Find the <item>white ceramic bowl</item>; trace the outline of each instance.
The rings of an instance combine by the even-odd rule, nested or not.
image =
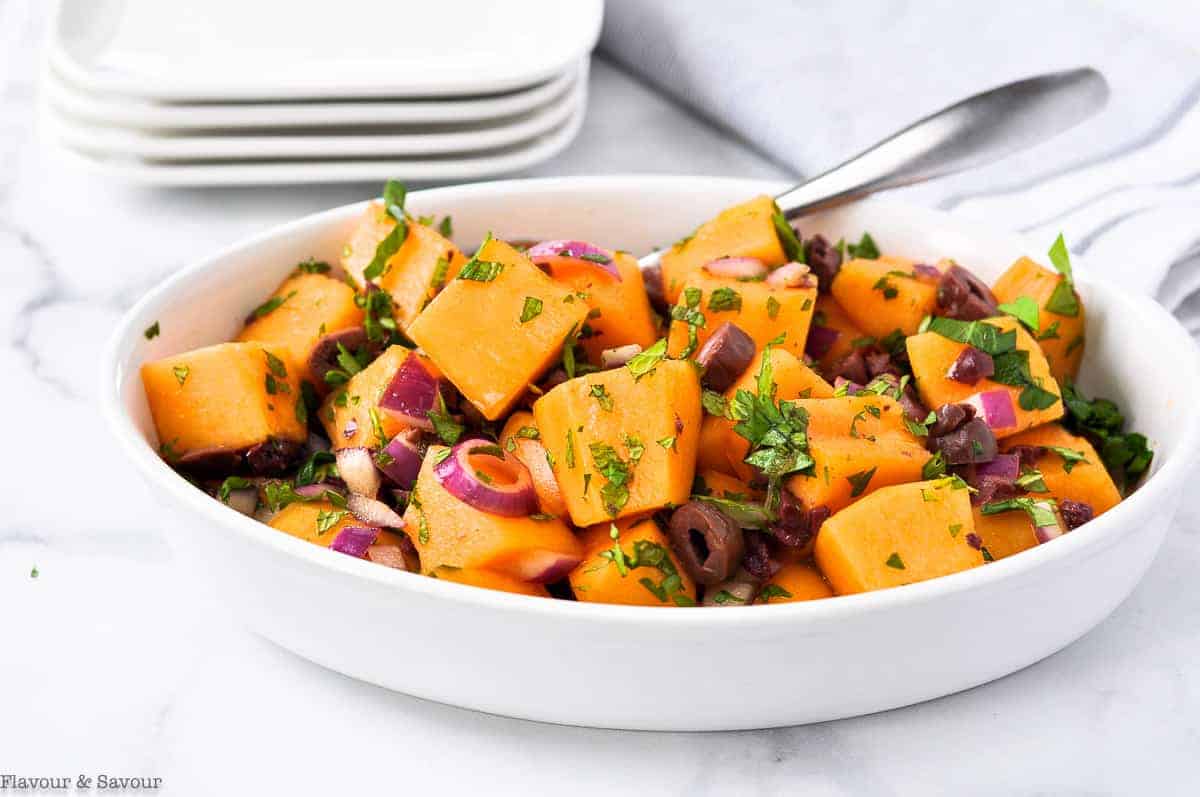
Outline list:
[[[121,323],[107,355],[104,403],[115,436],[165,505],[169,534],[181,562],[193,565],[255,631],[298,654],[339,672],[413,695],[489,712],[560,723],[632,729],[706,730],[755,728],[820,721],[897,707],[966,689],[1018,670],[1064,647],[1100,622],[1127,596],[1153,559],[1176,510],[1197,443],[1196,396],[1200,394],[1196,349],[1175,319],[1151,301],[1087,279],[1087,262],[1076,264],[1090,323],[1082,387],[1118,400],[1134,426],[1150,436],[1156,453],[1153,475],[1134,496],[1087,526],[1028,552],[967,572],[891,590],[798,604],[688,610],[609,606],[533,598],[479,589],[391,570],[305,543],[238,514],[189,485],[160,460],[137,370],[142,361],[232,338],[243,319],[298,261],[311,256],[334,260],[363,206],[354,205],[311,216],[229,248],[180,272],[138,303]],[[499,182],[423,191],[409,196],[413,212],[453,214],[459,241],[467,246],[492,229],[500,236],[588,239],[639,253],[676,239],[719,209],[780,185],[712,178],[613,177]],[[1048,241],[1028,242],[973,226],[944,213],[870,200],[815,217],[802,230],[851,237],[868,228],[885,250],[923,258],[951,256],[991,279],[1021,253],[1041,254]],[[147,342],[141,332],[157,319],[162,335]]]

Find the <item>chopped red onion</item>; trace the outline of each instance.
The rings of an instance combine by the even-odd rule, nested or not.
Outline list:
[[[1050,514],[1053,518],[1053,523],[1034,527],[1034,532],[1039,544],[1047,542],[1066,533],[1065,529],[1063,529],[1058,519],[1053,502],[1049,501],[1038,501],[1033,504],[1035,510],[1040,509]]]
[[[415,352],[411,352],[393,375],[379,402],[378,408],[408,425],[429,431],[433,431],[433,425],[427,414],[438,407],[439,394],[441,387],[438,379],[425,364],[423,358]]]
[[[406,553],[402,546],[386,544],[368,546],[364,557],[375,563],[396,569],[413,572],[419,569],[416,558]]]
[[[980,392],[972,395],[959,403],[974,407],[976,417],[981,418],[993,431],[1013,428],[1017,425],[1015,408],[1011,394],[1005,389],[996,389]]]
[[[253,516],[258,506],[258,492],[257,488],[252,487],[248,488],[231,490],[225,503],[232,508],[241,513],[248,516]]]
[[[316,499],[324,497],[327,492],[335,493],[339,495],[343,495],[342,491],[325,482],[316,483],[295,487],[294,492],[304,498],[309,499]]]
[[[837,341],[840,335],[838,330],[823,326],[814,323],[810,326],[805,344],[805,353],[816,361],[823,358]]]
[[[561,580],[582,561],[581,556],[558,552],[541,550],[527,553],[509,567],[516,570],[513,575],[522,581],[537,583],[551,583]]]
[[[402,517],[390,507],[380,501],[360,495],[353,494],[347,498],[347,508],[356,518],[364,523],[374,526],[402,529],[405,525]]]
[[[810,279],[810,267],[804,264],[795,262],[789,262],[770,272],[765,281],[767,285],[780,288],[815,287],[815,282]]]
[[[538,511],[537,496],[528,470],[520,461],[494,442],[483,438],[473,438],[458,443],[452,449],[450,455],[434,466],[434,475],[448,492],[476,509],[493,514],[512,517],[527,516]],[[482,479],[478,466],[486,467],[490,472]]]
[[[368,549],[374,542],[378,535],[379,529],[370,527],[347,526],[341,529],[331,544],[329,549],[360,558],[365,557]]]
[[[620,282],[622,278],[615,262],[615,253],[584,241],[570,240],[551,240],[536,244],[525,253],[538,266],[552,270],[556,264],[565,261],[571,261],[575,263],[585,263],[601,270]]]
[[[709,262],[702,267],[712,275],[741,279],[758,279],[767,277],[768,269],[760,259],[748,257],[724,257]]]
[[[846,395],[852,396],[856,395],[863,390],[864,386],[862,384],[852,381],[841,376],[836,376],[833,385],[836,390],[844,386],[846,387]]]
[[[375,457],[375,463],[387,478],[402,489],[410,490],[415,482],[421,466],[423,457],[419,447],[420,435],[419,430],[411,429],[396,435],[382,450],[383,457]]]
[[[994,373],[994,362],[992,356],[973,346],[968,345],[963,349],[947,371],[946,376],[950,379],[964,384],[973,385],[985,378],[991,377]]]
[[[380,476],[375,466],[371,451],[363,446],[339,449],[335,455],[339,474],[352,493],[374,498],[381,484]]]
[[[642,352],[642,347],[638,344],[633,343],[622,346],[613,348],[605,349],[601,352],[601,367],[606,370],[620,367],[626,365],[633,357]]]

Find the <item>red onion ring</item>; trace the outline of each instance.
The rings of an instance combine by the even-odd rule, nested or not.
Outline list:
[[[815,282],[810,279],[810,269],[807,265],[795,262],[789,262],[770,272],[765,281],[768,286],[779,288],[815,287]]]
[[[1000,389],[979,392],[968,397],[959,403],[972,406],[975,410],[975,416],[981,418],[993,430],[1011,429],[1017,425],[1015,408],[1011,394],[1006,390]]]
[[[376,496],[381,484],[380,476],[375,466],[370,449],[361,447],[352,447],[338,450],[335,455],[336,462],[340,476],[352,493],[372,498]]]
[[[553,271],[554,266],[569,262],[573,264],[584,263],[601,270],[613,277],[618,282],[623,280],[615,262],[615,256],[613,252],[583,241],[573,240],[552,240],[539,243],[530,248],[526,253],[535,265]]]
[[[347,509],[359,520],[368,525],[400,529],[405,527],[402,517],[390,507],[380,501],[360,495],[353,494],[347,498]]]
[[[441,388],[440,381],[426,366],[421,356],[414,352],[409,354],[397,369],[379,401],[379,409],[408,425],[429,431],[433,431],[433,425],[427,414],[438,407],[439,392]]]
[[[514,563],[515,571],[513,575],[520,580],[535,583],[550,583],[561,580],[582,561],[581,556],[551,551],[532,551],[522,556],[519,561]]]
[[[510,455],[494,442],[483,438],[473,438],[454,445],[449,456],[434,466],[434,475],[447,492],[476,509],[493,514],[511,517],[527,516],[538,511],[537,497],[528,469],[515,457]],[[479,477],[476,466],[482,464],[482,457],[487,457],[486,467],[492,472],[486,474],[491,483]],[[472,452],[484,448],[488,450],[487,454],[475,454],[472,462]]]
[[[420,432],[414,428],[396,435],[384,448],[382,453],[390,460],[385,464],[380,464],[380,458],[376,456],[375,463],[387,478],[403,490],[411,490],[417,478],[423,459],[419,446]]]
[[[368,550],[373,544],[378,535],[379,528],[348,526],[341,529],[331,544],[329,549],[359,558],[364,558]]]
[[[743,279],[754,279],[765,278],[768,273],[767,267],[758,258],[744,257],[726,257],[713,260],[702,266],[711,275]]]

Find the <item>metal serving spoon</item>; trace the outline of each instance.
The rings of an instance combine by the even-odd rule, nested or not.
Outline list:
[[[882,190],[906,186],[983,165],[1044,141],[1071,128],[1100,111],[1108,101],[1109,87],[1103,76],[1091,67],[1051,73],[1006,84],[970,97],[926,117],[828,171],[779,194],[775,199],[789,221],[811,211],[840,205]],[[642,269],[656,265],[662,255],[661,249],[639,259]]]

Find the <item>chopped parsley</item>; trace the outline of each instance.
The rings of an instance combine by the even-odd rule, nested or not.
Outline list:
[[[871,480],[877,471],[877,467],[873,467],[868,470],[863,471],[850,475],[846,477],[851,486],[850,497],[858,497],[866,490]]]
[[[349,513],[344,510],[334,510],[332,511],[320,510],[316,518],[316,525],[318,537],[326,533],[340,522]]]
[[[849,245],[839,240],[839,248],[844,248],[851,258],[866,259],[874,260],[879,258],[881,253],[872,237],[868,232],[864,232],[857,244],[849,243]]]
[[[1011,303],[1003,303],[998,305],[999,310],[1016,318],[1028,328],[1035,332],[1040,332],[1040,324],[1039,309],[1036,301],[1029,297],[1023,295],[1016,297]]]
[[[759,594],[759,599],[764,603],[769,603],[772,598],[792,598],[793,594],[785,588],[772,582],[764,586]]]
[[[1046,449],[1060,456],[1063,460],[1063,471],[1069,475],[1076,464],[1080,463],[1085,464],[1090,464],[1086,458],[1084,452],[1077,450],[1059,446],[1045,446]]]
[[[526,296],[520,318],[520,323],[524,324],[540,315],[543,309],[543,300],[539,298],[530,296]]]
[[[447,408],[444,396],[438,390],[438,405],[436,409],[427,411],[427,416],[434,428],[435,434],[447,445],[454,445],[460,438],[464,430],[464,426],[452,417]]]
[[[1038,493],[1047,493],[1049,490],[1045,483],[1043,475],[1039,470],[1026,468],[1022,470],[1019,477],[1015,480],[1015,484],[1027,492]]]
[[[898,289],[888,280],[887,276],[882,276],[873,284],[872,289],[881,291],[885,300],[891,300],[896,298],[899,294]]]
[[[156,321],[145,329],[143,334],[144,334],[145,339],[150,340],[156,337],[160,334],[160,323]]]
[[[772,220],[780,245],[784,253],[786,260],[801,263],[805,262],[804,250],[800,240],[779,207],[775,204]]]
[[[311,257],[297,264],[296,269],[299,273],[314,274],[325,274],[331,271],[331,267],[328,262],[318,261]]]
[[[574,440],[574,435],[573,430],[569,429],[566,432],[566,438],[565,459],[568,469],[574,469],[576,462]]]
[[[705,411],[710,415],[725,418],[729,418],[729,409],[728,402],[724,395],[715,391],[708,389],[704,389],[701,398],[702,405]]]
[[[613,410],[614,404],[612,397],[607,392],[606,387],[602,384],[596,384],[591,386],[590,391],[590,395],[595,398],[603,410],[610,412]]]
[[[434,270],[431,276],[430,284],[431,292],[435,294],[441,290],[445,285],[449,267],[449,259],[444,256],[437,258]]]
[[[231,493],[235,490],[247,489],[254,486],[253,482],[246,478],[238,476],[229,476],[223,481],[218,490],[217,495],[218,499],[224,503],[228,503]]]
[[[766,307],[769,318],[773,320],[776,319],[781,308],[781,303],[772,296],[768,296],[766,303]]]
[[[590,444],[589,448],[595,468],[607,481],[600,489],[600,495],[606,510],[610,515],[615,517],[627,503],[629,498],[629,483],[632,477],[631,466],[620,457],[611,445],[597,442]]]
[[[1063,421],[1068,430],[1087,438],[1093,443],[1103,463],[1123,493],[1128,493],[1148,470],[1153,460],[1153,454],[1144,435],[1125,431],[1125,419],[1118,406],[1110,400],[1102,398],[1088,400],[1071,382],[1063,385],[1063,399],[1067,412]]]
[[[900,555],[896,552],[892,552],[885,563],[888,567],[899,570],[906,570],[905,565]]]
[[[678,359],[685,359],[691,356],[698,347],[698,329],[706,325],[706,319],[703,313],[698,309],[702,298],[702,293],[698,288],[688,287],[683,291],[682,302],[671,308],[671,320],[685,323],[687,327],[688,343],[684,350],[679,353]]]
[[[931,480],[941,478],[945,476],[947,468],[943,452],[938,451],[928,460],[922,468],[921,476],[922,480]]]
[[[254,319],[260,319],[273,312],[294,296],[296,295],[297,291],[293,290],[283,296],[275,296],[260,305],[252,312],[251,317]]]
[[[190,367],[184,365],[173,366],[172,371],[179,385],[183,386],[190,374]]]
[[[1038,499],[1022,496],[983,504],[979,509],[983,515],[991,515],[1009,511],[1020,510],[1028,514],[1036,528],[1057,526],[1058,522],[1054,512],[1055,504],[1052,499]]]
[[[1062,234],[1060,233],[1052,245],[1048,253],[1051,263],[1063,278],[1056,286],[1046,304],[1046,309],[1051,312],[1068,317],[1075,317],[1079,315],[1080,305],[1074,289],[1073,272],[1069,254]]]
[[[714,312],[729,311],[733,311],[740,312],[742,305],[742,297],[738,292],[728,287],[720,287],[711,292],[707,306],[707,309]]]
[[[747,600],[734,594],[726,590],[720,590],[714,597],[713,602],[718,605],[727,605],[735,603],[745,604]]]
[[[633,375],[636,381],[654,370],[657,365],[666,357],[667,347],[667,338],[662,338],[648,348],[634,356],[626,363],[626,367]]]
[[[676,445],[677,441],[677,436],[669,436],[660,439],[655,442],[666,450],[677,451]]]

